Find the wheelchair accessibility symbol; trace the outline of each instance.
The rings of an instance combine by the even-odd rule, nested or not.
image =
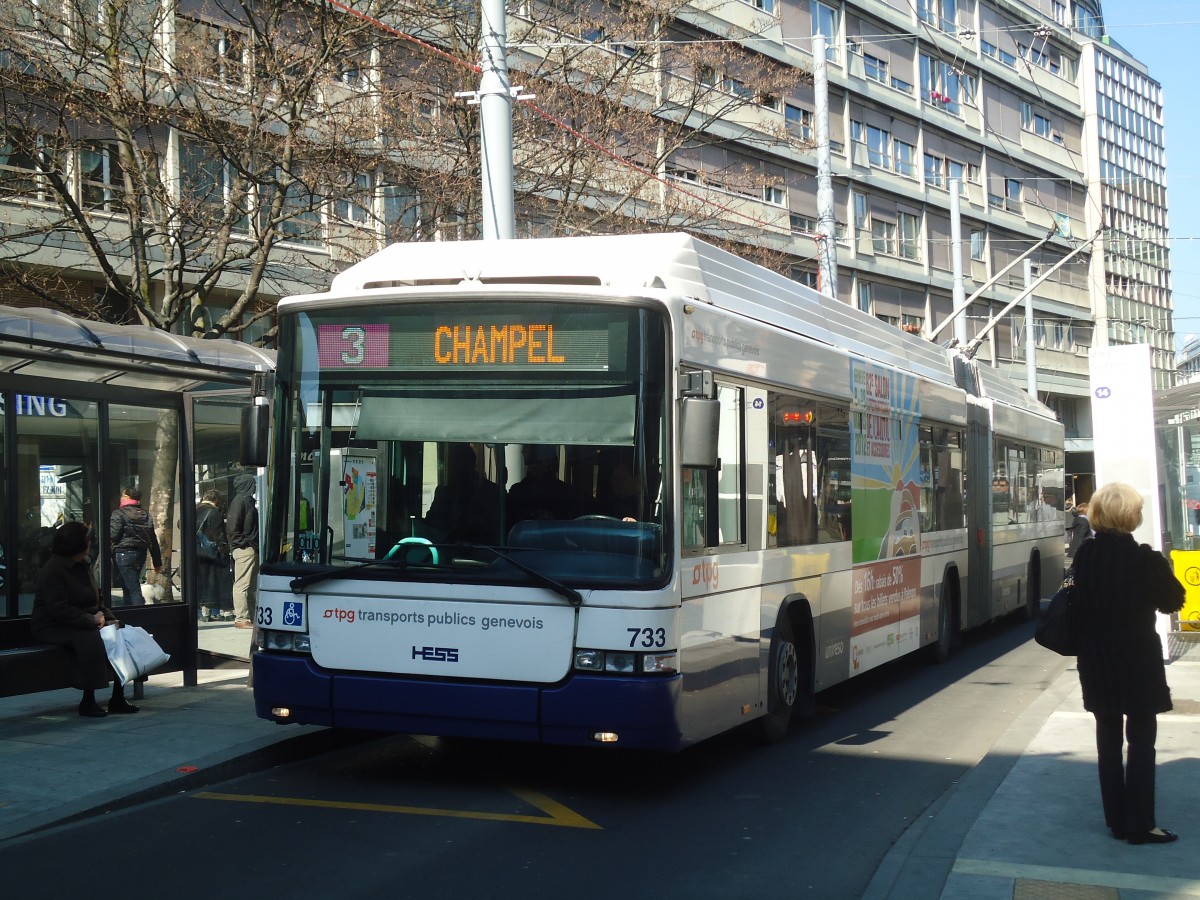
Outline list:
[[[284,603],[283,616],[283,624],[296,627],[303,627],[303,612],[304,608],[302,603],[295,601],[288,601]]]

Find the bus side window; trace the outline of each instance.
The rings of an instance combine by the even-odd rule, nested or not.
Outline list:
[[[773,393],[769,397],[770,404],[768,489],[769,503],[767,547],[786,547],[815,543],[817,538],[818,504],[816,415],[813,402],[795,396]]]
[[[745,488],[743,422],[743,392],[741,388],[727,385],[718,385],[718,398],[720,405],[719,462],[716,470],[689,467],[682,470],[682,501],[683,523],[682,545],[686,550],[742,543],[744,539]]]

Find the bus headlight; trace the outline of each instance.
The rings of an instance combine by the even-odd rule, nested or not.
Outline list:
[[[644,655],[642,659],[642,672],[649,674],[676,674],[678,669],[677,653],[673,651],[668,653],[649,653]]]
[[[578,671],[623,675],[639,674],[662,675],[675,675],[678,671],[678,655],[676,651],[651,653],[645,653],[630,651],[587,649],[579,648],[574,652],[574,669]]]
[[[257,649],[261,651],[275,651],[305,653],[311,653],[310,636],[306,633],[300,633],[275,631],[259,628],[257,634]]]
[[[592,650],[580,649],[575,652],[574,667],[579,670],[586,671],[604,671],[604,652],[600,650]]]
[[[632,674],[637,670],[636,661],[636,654],[631,652],[613,652],[611,651],[605,654],[605,671],[624,674]]]

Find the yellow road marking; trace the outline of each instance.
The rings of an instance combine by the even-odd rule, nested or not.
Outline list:
[[[546,796],[535,791],[514,787],[508,789],[524,801],[544,812],[546,816],[537,816],[380,804],[252,795],[231,794],[205,791],[193,794],[193,798],[253,803],[389,813],[523,823],[598,830],[603,828]]]

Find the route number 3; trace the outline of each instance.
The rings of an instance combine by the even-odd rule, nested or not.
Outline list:
[[[666,646],[666,633],[665,628],[648,628],[627,628],[627,632],[631,635],[629,647],[634,648],[638,646],[646,648],[662,648]]]

